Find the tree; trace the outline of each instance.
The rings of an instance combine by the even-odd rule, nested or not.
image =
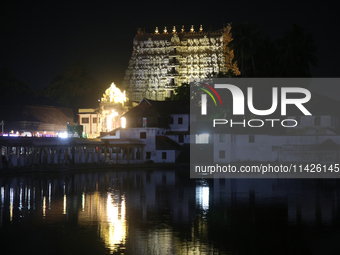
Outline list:
[[[258,30],[258,25],[253,23],[247,22],[246,22],[235,25],[233,28],[233,39],[234,37],[233,43],[235,54],[235,60],[239,63],[241,71],[241,76],[252,76],[256,75],[255,59],[254,58],[255,54],[262,42],[263,33]]]
[[[0,95],[0,104],[4,105],[23,104],[30,104],[35,102],[37,97],[36,93],[29,85],[18,80],[8,68],[2,68],[0,71],[0,86],[1,90]]]
[[[190,83],[183,83],[179,86],[177,86],[177,87],[174,91],[174,93],[171,98],[167,98],[166,100],[177,101],[188,101],[189,103],[190,97]]]
[[[309,66],[311,65],[316,66],[318,62],[316,55],[315,57],[316,47],[311,33],[306,33],[305,29],[300,26],[296,24],[292,24],[292,30],[286,32],[285,37],[276,41],[276,53],[278,69],[278,76],[285,77],[311,77],[310,69]]]
[[[66,70],[55,77],[49,85],[44,89],[43,94],[48,97],[55,100],[59,103],[65,106],[75,106],[77,98],[93,91],[96,86],[96,81],[91,75],[91,74],[84,65],[80,63],[76,63]]]

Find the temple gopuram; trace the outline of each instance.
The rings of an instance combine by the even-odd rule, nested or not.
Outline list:
[[[169,32],[166,26],[162,33],[157,26],[154,33],[147,33],[139,29],[133,41],[133,52],[126,71],[123,86],[126,88],[128,97],[132,101],[139,101],[144,98],[155,100],[165,100],[166,97],[171,97],[174,92],[175,88],[183,83],[194,81],[199,81],[214,73],[223,73],[231,71],[237,75],[239,71],[235,63],[233,63],[233,50],[229,48],[229,44],[232,40],[231,29],[231,24],[224,28],[216,31],[204,31],[202,25],[196,30],[192,25],[189,31],[185,31],[184,25],[179,32],[175,25]]]

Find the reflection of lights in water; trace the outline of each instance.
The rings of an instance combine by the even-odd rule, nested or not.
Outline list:
[[[4,203],[4,187],[1,187],[1,204],[3,207]]]
[[[92,225],[94,221],[99,223],[98,230],[99,235],[102,239],[108,249],[113,253],[119,251],[126,242],[127,231],[126,216],[126,200],[125,195],[121,195],[110,192],[103,196],[101,196],[101,193],[97,191],[93,193],[87,193],[83,192],[82,197],[82,209],[79,208],[78,220],[79,224]]]
[[[28,189],[27,191],[27,186],[25,186],[25,199],[24,197],[25,204],[26,206],[27,200],[27,195]]]
[[[35,186],[33,189],[33,209],[35,209]]]
[[[18,208],[21,212],[22,206],[22,186],[20,183],[20,188],[19,203],[19,208]]]
[[[66,193],[63,198],[63,214],[66,214],[66,211],[67,207],[66,209],[67,205],[67,200]]]
[[[209,209],[209,187],[207,183],[205,182],[201,182],[200,184],[199,182],[199,186],[196,186],[196,202],[201,209],[205,211]]]
[[[47,216],[46,215],[46,196],[44,196],[43,199],[43,217]]]
[[[10,188],[10,221],[14,220],[13,219],[13,196],[14,196],[13,192],[13,188]]]
[[[28,198],[27,200],[28,202],[28,210],[30,210],[30,190],[29,188],[27,194]]]
[[[82,196],[82,211],[84,211],[85,205],[85,194],[83,191]]]
[[[48,198],[49,202],[49,208],[47,209],[51,209],[51,183],[49,183],[49,200]]]
[[[112,200],[111,193],[108,193],[107,200],[107,218],[108,226],[106,222],[101,224],[101,235],[104,239],[108,246],[112,252],[116,249],[119,244],[125,244],[125,240],[127,233],[126,227],[125,212],[125,197],[123,196],[120,198],[122,199],[120,204]]]

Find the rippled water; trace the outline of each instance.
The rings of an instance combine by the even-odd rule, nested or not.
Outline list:
[[[0,175],[0,254],[143,254],[147,255],[162,254],[339,254],[340,227],[340,204],[339,183],[335,180],[240,180],[219,179],[211,180],[196,180],[190,179],[180,171],[160,170],[131,170],[115,172],[97,171],[61,174],[37,174],[10,176]]]

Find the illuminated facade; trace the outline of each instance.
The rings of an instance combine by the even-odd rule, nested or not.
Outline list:
[[[101,132],[108,132],[121,126],[121,117],[129,108],[124,104],[128,101],[124,91],[122,92],[113,82],[105,92],[99,103],[99,108],[95,109],[79,109],[79,124],[83,125],[83,129],[89,138],[94,138],[99,136]]]
[[[177,86],[190,81],[197,81],[206,78],[208,74],[231,71],[238,75],[239,73],[236,63],[233,63],[233,52],[228,45],[232,38],[230,32],[231,28],[230,23],[226,28],[215,31],[204,31],[202,26],[196,32],[193,25],[189,32],[185,32],[184,25],[178,33],[174,25],[172,31],[168,31],[166,26],[162,34],[156,27],[155,33],[146,33],[139,30],[133,41],[133,51],[128,68],[125,74],[124,83],[130,100],[139,101],[144,98],[155,100],[164,100],[172,95]]]

